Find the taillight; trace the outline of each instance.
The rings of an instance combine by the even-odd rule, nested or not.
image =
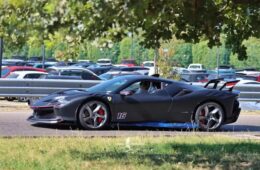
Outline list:
[[[229,81],[226,85],[226,87],[230,87],[229,88],[234,86],[239,82],[230,82],[229,84]]]

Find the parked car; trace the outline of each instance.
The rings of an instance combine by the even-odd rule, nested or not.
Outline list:
[[[37,71],[15,71],[13,72],[12,72],[5,78],[10,79],[38,79],[42,77],[40,76],[46,75],[49,73]],[[5,99],[9,101],[14,101],[12,100],[18,99],[18,101],[23,102],[25,102],[29,99],[26,97],[6,97]]]
[[[132,67],[137,65],[135,60],[133,59],[123,59],[121,63],[123,65],[127,66],[128,67]]]
[[[142,64],[143,67],[149,68],[149,72],[148,75],[152,75],[155,74],[155,70],[154,61],[144,61]]]
[[[87,61],[89,62],[83,61],[85,62],[79,62],[75,64],[71,65],[77,67],[81,67],[86,68],[94,64],[96,64],[92,61]]]
[[[132,72],[134,71],[139,73],[143,75],[148,75],[150,70],[150,69],[145,67],[139,66],[125,67],[127,66],[121,66],[117,67],[114,67],[110,70],[113,71],[125,71]]]
[[[221,73],[233,73],[234,75],[235,71],[235,70],[233,66],[227,65],[222,65],[218,66],[215,70]]]
[[[260,82],[259,81],[249,80],[240,80],[237,84],[236,82],[236,86],[239,85],[260,85]]]
[[[2,65],[5,66],[22,66],[26,65],[26,62],[24,60],[18,59],[3,59],[2,61]]]
[[[40,56],[33,56],[29,58],[28,57],[28,62],[41,62],[42,61],[42,57]]]
[[[218,73],[212,73],[214,74],[209,74],[208,79],[208,80],[217,79],[219,78],[224,80],[225,81],[231,81],[236,80],[236,75],[233,73],[222,73],[216,74]]]
[[[181,77],[181,81],[188,82],[200,82],[205,83],[203,82],[208,82],[208,75],[210,74],[204,73],[184,73],[180,74]]]
[[[105,66],[111,66],[112,64],[111,59],[103,58],[102,59],[98,59],[97,62],[98,65]]]
[[[44,65],[44,69],[51,67],[56,65],[56,62],[45,62]],[[36,68],[42,68],[43,66],[43,64],[41,63],[34,63],[33,67]]]
[[[192,72],[206,72],[206,71],[205,67],[201,64],[190,64],[187,69]]]
[[[63,76],[67,76],[68,80],[70,76],[72,78],[74,79],[76,75],[77,76],[81,79],[86,80],[100,80],[100,78],[94,73],[88,69],[79,67],[67,66],[65,67],[51,67],[47,68],[47,70],[50,75]]]
[[[142,62],[142,64],[143,67],[148,67],[149,68],[154,67],[154,61],[146,61]]]
[[[20,79],[36,79],[40,78],[42,75],[46,75],[49,73],[37,71],[15,71],[11,73],[5,78]]]
[[[240,80],[249,80],[256,81],[260,82],[260,73],[259,72],[257,73],[258,72],[253,73],[250,71],[252,74],[250,74],[242,72],[237,72],[236,74],[236,78]]]
[[[121,71],[110,71],[105,73],[100,75],[99,77],[103,80],[107,80],[112,79],[116,77],[127,75],[141,75],[140,73],[136,72]]]
[[[35,71],[46,72],[46,70],[42,69],[36,68],[25,66],[7,66],[9,67],[4,67],[2,70],[1,78],[2,76],[2,78],[6,78],[11,72],[18,71]]]
[[[87,67],[87,69],[91,70],[93,72],[98,75],[100,75],[107,72],[113,68],[113,66],[111,65],[105,65],[93,64]]]

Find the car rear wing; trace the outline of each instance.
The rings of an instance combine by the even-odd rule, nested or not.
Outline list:
[[[234,86],[240,81],[238,80],[232,80],[234,81],[230,81],[224,82],[224,84],[220,86],[219,90],[223,90],[226,86],[228,89],[228,91],[232,91]],[[209,81],[205,84],[204,88],[207,88],[210,84],[214,84],[213,85],[212,89],[217,89],[219,83],[224,81],[222,80],[224,79],[220,78],[218,79],[213,79]]]

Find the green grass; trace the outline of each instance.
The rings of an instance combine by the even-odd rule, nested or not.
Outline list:
[[[82,137],[70,138],[0,138],[0,169],[23,169],[27,170],[32,169],[96,169],[102,170],[113,169],[187,169],[195,168],[196,169],[260,169],[260,140],[239,139],[231,137],[219,136],[190,136],[166,137],[154,137],[104,138],[80,138]]]

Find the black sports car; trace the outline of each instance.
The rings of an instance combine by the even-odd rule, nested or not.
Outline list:
[[[237,121],[240,111],[239,104],[237,100],[238,95],[230,89],[225,88],[226,83],[219,89],[215,89],[219,80],[210,81],[215,85],[211,89],[189,85],[184,83],[170,80],[153,77],[139,75],[121,76],[120,77],[106,81],[85,90],[72,89],[54,93],[40,99],[31,105],[34,114],[27,119],[33,123],[42,123],[55,124],[65,122],[73,122],[85,129],[102,129],[112,124],[120,124],[144,126],[147,125],[167,123],[171,124],[176,123],[191,123],[202,130],[213,130],[218,129],[221,125]],[[145,90],[140,86],[146,84]]]

